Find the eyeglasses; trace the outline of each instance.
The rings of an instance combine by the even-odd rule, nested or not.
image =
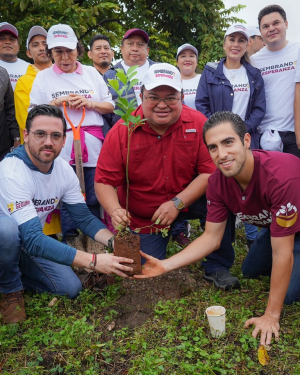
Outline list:
[[[181,98],[171,97],[164,98],[160,98],[155,96],[151,96],[149,95],[148,97],[144,96],[145,99],[148,100],[149,103],[153,105],[157,105],[162,101],[167,105],[173,105],[177,104],[178,101],[182,99]]]
[[[62,133],[58,132],[48,133],[42,130],[38,130],[34,132],[30,131],[28,131],[35,135],[34,136],[35,140],[41,142],[45,142],[47,138],[48,134],[50,136],[51,140],[54,144],[58,144],[62,142],[64,136]]]

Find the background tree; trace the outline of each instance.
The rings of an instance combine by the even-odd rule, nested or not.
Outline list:
[[[189,43],[195,46],[199,52],[199,66],[202,70],[206,62],[218,60],[223,56],[223,42],[225,29],[231,24],[235,22],[245,22],[231,15],[236,12],[245,7],[242,5],[235,6],[226,10],[222,0],[199,0],[193,1],[187,0],[173,1],[157,0],[154,2],[151,0],[124,0],[119,4],[123,3],[123,10],[127,17],[127,22],[128,28],[136,27],[141,28],[148,32],[150,36],[150,56],[155,61],[168,62],[172,64],[176,64],[176,52],[178,47],[185,43]]]
[[[176,49],[182,44],[191,42],[199,51],[199,68],[202,69],[206,62],[218,60],[223,56],[222,44],[223,44],[224,31],[232,22],[244,22],[231,15],[245,6],[240,5],[226,9],[222,0],[172,0],[168,1],[162,0],[111,0],[107,2],[102,2],[98,0],[1,0],[0,22],[6,21],[15,25],[19,30],[21,46],[20,57],[25,59],[26,40],[29,29],[34,25],[40,25],[47,29],[58,23],[66,23],[72,27],[80,40],[86,48],[94,33],[103,33],[111,39],[112,46],[118,47],[126,30],[134,27],[141,28],[147,31],[150,37],[150,58],[156,61],[167,62],[175,65]],[[120,58],[120,53],[117,47],[116,56]],[[86,57],[85,62],[90,62]]]

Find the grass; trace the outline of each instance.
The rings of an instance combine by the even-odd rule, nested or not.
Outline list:
[[[43,374],[83,374],[87,375],[104,374],[136,375],[183,374],[248,374],[271,375],[275,374],[300,375],[299,355],[300,347],[300,304],[285,306],[282,313],[280,341],[272,344],[269,354],[271,359],[269,365],[263,367],[258,363],[257,354],[259,340],[251,337],[251,329],[243,329],[244,322],[252,316],[263,314],[268,296],[269,286],[269,279],[249,280],[242,278],[240,265],[246,254],[244,232],[238,229],[237,233],[236,254],[237,258],[232,273],[240,278],[242,289],[228,292],[220,291],[212,285],[202,287],[177,300],[162,300],[154,308],[152,317],[142,326],[133,330],[128,328],[107,330],[108,326],[112,323],[118,314],[118,301],[123,292],[120,282],[109,287],[106,293],[100,296],[90,291],[85,291],[74,301],[59,297],[57,303],[52,307],[47,307],[53,296],[45,295],[26,296],[27,315],[29,319],[21,324],[15,325],[0,326],[0,374],[38,375]],[[205,310],[208,305],[220,304],[227,308],[226,336],[216,340],[210,336]],[[169,244],[169,254],[176,252],[179,248],[173,243]],[[199,263],[190,267],[193,273],[201,272]],[[199,235],[197,223],[193,222],[195,236]]]

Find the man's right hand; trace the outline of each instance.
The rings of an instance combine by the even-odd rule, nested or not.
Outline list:
[[[119,230],[121,225],[122,228],[125,228],[129,226],[131,217],[128,211],[128,216],[126,216],[126,210],[121,208],[117,208],[111,213],[112,224],[114,227],[114,228]]]
[[[165,273],[166,271],[163,265],[163,261],[146,254],[141,251],[140,250],[141,255],[147,260],[143,267],[142,268],[142,274],[138,275],[134,275],[133,277],[137,279],[148,278],[159,276]]]
[[[124,277],[128,277],[127,275],[122,272],[123,271],[131,271],[131,273],[133,269],[130,266],[131,263],[133,263],[133,260],[128,258],[115,256],[112,254],[98,254],[97,257],[96,271],[101,272],[99,273],[109,274],[113,273],[120,276]],[[129,264],[126,266],[120,263],[125,263]]]

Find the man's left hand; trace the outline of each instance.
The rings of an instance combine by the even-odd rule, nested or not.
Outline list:
[[[152,222],[156,222],[158,218],[159,220],[159,224],[165,226],[171,225],[178,215],[180,211],[175,208],[173,201],[168,201],[164,203],[156,210],[156,211],[151,219]]]
[[[276,340],[280,339],[279,338],[279,331],[280,327],[279,322],[279,318],[274,317],[269,314],[265,314],[260,317],[252,318],[246,321],[244,327],[246,328],[253,324],[255,325],[255,328],[252,333],[252,336],[256,338],[259,332],[261,332],[261,337],[260,341],[261,345],[271,345],[272,335],[274,335]]]

